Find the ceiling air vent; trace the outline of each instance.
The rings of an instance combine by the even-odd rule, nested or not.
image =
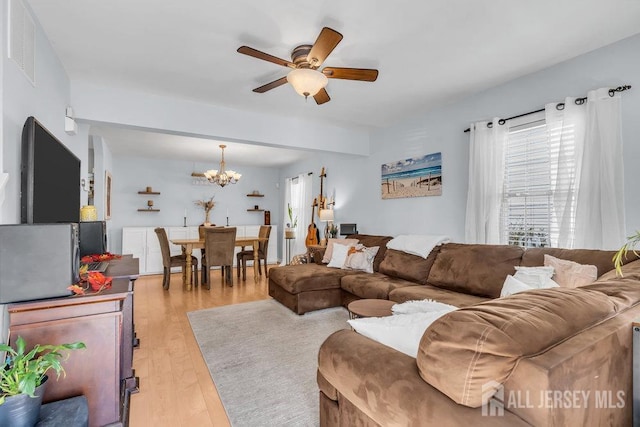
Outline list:
[[[31,83],[35,86],[35,25],[33,20],[29,13],[20,0],[10,0],[9,5],[9,56],[18,66],[24,73]]]

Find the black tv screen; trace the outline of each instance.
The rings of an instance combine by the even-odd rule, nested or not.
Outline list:
[[[38,223],[80,222],[80,182],[81,162],[73,153],[33,117],[29,117],[24,124],[22,136],[21,193],[21,222],[30,224]]]

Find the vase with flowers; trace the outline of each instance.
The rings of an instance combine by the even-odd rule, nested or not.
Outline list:
[[[207,226],[211,224],[210,221],[210,213],[213,208],[214,208],[215,204],[214,200],[213,202],[214,197],[213,195],[211,198],[207,200],[208,199],[199,200],[195,201],[195,204],[203,208],[205,212],[205,218],[204,225]]]
[[[292,206],[288,202],[287,206],[287,210],[289,221],[286,225],[285,234],[285,238],[290,239],[295,239],[295,233],[297,225],[297,219],[298,221],[297,215],[294,215]]]

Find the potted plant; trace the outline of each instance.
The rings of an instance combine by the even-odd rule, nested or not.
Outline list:
[[[213,202],[214,197],[213,195],[210,199],[206,200],[199,200],[195,201],[195,204],[203,208],[205,212],[205,218],[204,225],[208,226],[209,224],[210,226],[210,211],[214,208],[215,204],[214,200]]]
[[[15,342],[15,349],[6,344],[0,344],[0,352],[6,352],[5,360],[0,367],[0,425],[23,426],[32,427],[37,422],[42,398],[48,377],[46,373],[51,369],[55,371],[58,377],[65,372],[61,363],[70,356],[65,350],[83,349],[87,347],[81,342],[56,345],[35,345],[30,351],[26,352],[26,343],[20,335]]]
[[[634,235],[628,236],[627,241],[614,256],[613,259],[615,268],[618,275],[623,276],[622,272],[623,258],[626,258],[628,251],[632,251],[636,256],[640,256],[640,255],[635,248],[640,242],[640,230],[637,230]]]
[[[287,209],[288,213],[289,221],[286,225],[285,234],[285,238],[290,239],[294,239],[295,237],[295,233],[297,225],[297,216],[298,215],[294,216],[293,211],[293,209],[289,203],[288,202]]]

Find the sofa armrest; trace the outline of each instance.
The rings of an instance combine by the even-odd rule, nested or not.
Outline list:
[[[419,375],[415,359],[349,330],[341,330],[331,335],[322,345],[319,352],[319,372],[340,394],[369,417],[381,425],[427,425],[450,426],[470,425],[512,426],[529,425],[506,410],[502,417],[492,417],[482,416],[482,408],[471,408],[459,405],[425,382]]]

